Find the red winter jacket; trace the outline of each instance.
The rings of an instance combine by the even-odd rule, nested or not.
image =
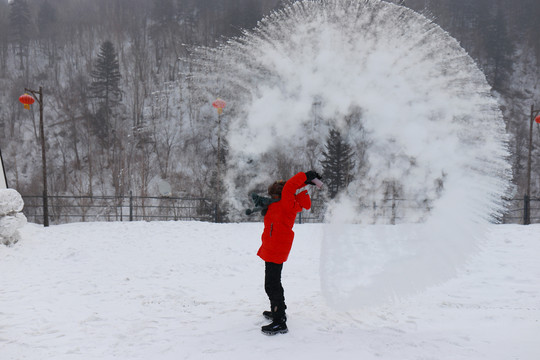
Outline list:
[[[269,205],[268,210],[264,218],[264,231],[262,235],[262,244],[257,254],[260,257],[266,262],[270,262],[279,264],[284,263],[287,259],[292,246],[294,235],[292,229],[298,212],[302,211],[302,209],[310,209],[311,205],[311,201],[306,189],[295,196],[296,191],[305,186],[306,177],[305,173],[300,172],[288,180],[283,188],[280,200]]]

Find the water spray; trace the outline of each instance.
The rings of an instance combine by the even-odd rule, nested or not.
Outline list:
[[[201,59],[196,74],[200,85],[208,84],[209,99],[216,93],[227,99],[229,112],[228,127],[229,161],[225,179],[228,201],[242,215],[250,191],[270,182],[279,157],[288,157],[304,167],[321,150],[330,129],[339,129],[363,158],[346,190],[327,204],[326,227],[321,258],[321,278],[323,291],[332,305],[343,308],[380,301],[421,289],[450,277],[479,246],[486,225],[496,220],[504,210],[502,198],[509,190],[510,169],[505,128],[502,114],[483,73],[456,40],[429,19],[407,8],[379,0],[324,0],[295,2],[261,20],[257,28],[229,41],[216,49],[202,49],[196,56]],[[408,206],[396,206],[396,199],[408,199]]]

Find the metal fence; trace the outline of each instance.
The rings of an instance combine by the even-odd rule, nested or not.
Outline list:
[[[49,221],[53,224],[93,221],[116,221],[191,220],[216,222],[216,206],[210,200],[203,198],[153,197],[129,196],[48,196]],[[23,211],[30,222],[43,223],[43,200],[41,196],[23,196],[25,205]]]
[[[60,224],[76,222],[106,221],[190,221],[220,222],[220,213],[216,203],[207,198],[185,197],[149,197],[128,195],[130,196],[48,196],[48,219],[51,224]],[[24,202],[24,207],[23,211],[29,222],[44,224],[43,196],[23,196]],[[322,222],[323,207],[322,202],[314,199],[312,211],[300,215],[297,219],[297,223],[316,222]],[[242,217],[243,221],[250,222],[263,220],[260,214]]]
[[[215,203],[208,198],[184,197],[147,197],[130,195],[126,196],[48,196],[49,220],[51,224],[60,224],[76,222],[103,221],[149,221],[190,220],[212,222],[219,222],[218,209]],[[383,223],[392,224],[408,222],[417,222],[419,218],[418,212],[429,213],[429,207],[419,210],[418,205],[411,201],[400,199],[390,199],[364,206],[359,210],[371,214],[366,218],[374,223]],[[514,198],[505,200],[507,210],[502,219],[502,223],[525,224],[528,215],[531,223],[540,223],[540,198]],[[43,196],[23,196],[24,204],[23,212],[30,222],[43,224]],[[311,211],[301,212],[297,218],[297,223],[315,223],[324,222],[325,202],[322,198],[313,198]],[[262,220],[260,213],[248,217],[241,214],[230,214],[234,219],[239,217],[244,221],[249,222]]]
[[[529,198],[525,195],[523,198],[519,198],[505,199],[507,210],[502,220],[503,223],[516,224],[523,224],[540,223],[540,198]]]

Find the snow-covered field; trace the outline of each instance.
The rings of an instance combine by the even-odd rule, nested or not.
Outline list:
[[[296,238],[289,261],[285,264],[283,278],[288,308],[289,334],[268,337],[260,334],[260,326],[267,324],[260,313],[268,307],[263,287],[264,264],[256,255],[263,224],[214,224],[194,222],[137,222],[133,223],[80,223],[45,228],[30,223],[20,230],[22,240],[10,247],[0,246],[0,359],[339,359],[540,360],[540,226],[492,225],[483,249],[451,280],[406,299],[341,313],[326,304],[320,283],[320,252],[325,224],[295,225]]]

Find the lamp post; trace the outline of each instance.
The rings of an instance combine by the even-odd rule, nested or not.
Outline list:
[[[216,216],[216,222],[221,222],[221,217],[219,203],[220,205],[221,189],[221,125],[223,109],[225,108],[226,102],[218,97],[211,105],[217,109],[218,117],[218,128],[217,151],[216,170],[217,174],[216,193],[216,210],[215,208]]]
[[[529,138],[528,152],[527,173],[527,184],[524,205],[524,225],[530,225],[530,198],[531,176],[532,150],[532,143],[533,137],[532,135],[534,122],[540,123],[540,109],[534,109],[534,103],[531,107],[530,117]]]
[[[42,153],[42,165],[43,187],[43,217],[44,215],[43,223],[45,227],[49,227],[48,205],[47,182],[46,154],[45,149],[44,125],[43,124],[43,93],[41,85],[38,91],[26,88],[25,87],[25,91],[30,94],[37,101],[39,105],[39,111],[40,115],[39,122]]]

